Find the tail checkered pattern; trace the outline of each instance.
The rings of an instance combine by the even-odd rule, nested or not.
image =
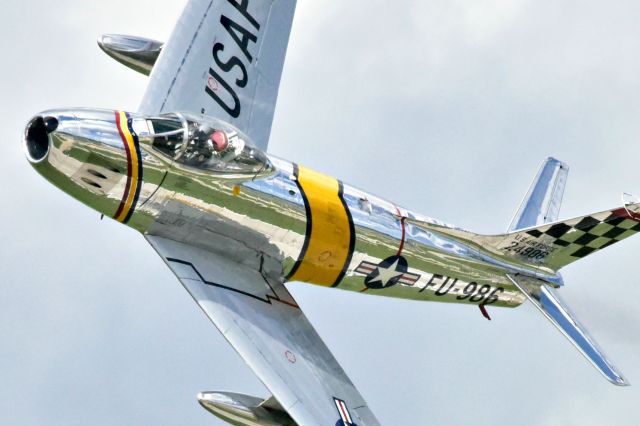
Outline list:
[[[619,209],[611,212],[606,218],[602,219],[592,216],[586,216],[575,224],[563,223],[557,223],[552,225],[545,230],[539,228],[528,231],[527,234],[537,238],[546,235],[554,238],[553,245],[568,248],[572,257],[581,258],[598,250],[603,249],[640,231],[640,220],[628,214],[625,209]]]
[[[549,248],[549,253],[542,262],[553,268],[558,268],[595,252],[640,232],[640,215],[628,207],[638,207],[634,205],[610,211],[598,213],[566,221],[538,227],[524,232],[528,239],[537,241]]]

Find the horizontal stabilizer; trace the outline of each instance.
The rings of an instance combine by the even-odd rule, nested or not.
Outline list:
[[[535,306],[590,362],[601,373],[612,383],[619,386],[627,386],[628,384],[623,377],[609,361],[588,334],[585,328],[578,323],[565,305],[554,295],[553,290],[549,288],[540,281],[520,275],[507,275],[508,279],[521,290],[524,294]]]
[[[545,160],[537,174],[514,217],[508,229],[508,233],[517,230],[537,226],[547,223],[557,221],[569,170],[567,165],[551,157]]]

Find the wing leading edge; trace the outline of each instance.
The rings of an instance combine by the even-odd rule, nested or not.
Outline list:
[[[280,404],[299,425],[335,425],[343,415],[338,407],[353,420],[348,424],[361,426],[380,425],[360,394],[307,319],[291,295],[283,284],[267,278],[259,270],[222,259],[207,251],[160,237],[145,236],[209,318],[270,391]]]

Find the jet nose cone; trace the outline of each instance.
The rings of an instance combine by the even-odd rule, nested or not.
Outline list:
[[[44,160],[48,155],[50,147],[50,141],[49,134],[55,131],[59,125],[57,118],[50,116],[36,116],[27,124],[24,135],[23,142],[23,146],[28,160],[32,163],[38,163]]]

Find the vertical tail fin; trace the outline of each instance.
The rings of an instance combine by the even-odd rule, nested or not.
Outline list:
[[[509,226],[507,232],[512,232],[518,230],[537,226],[556,221],[558,217],[569,169],[567,165],[549,156],[542,165]]]

